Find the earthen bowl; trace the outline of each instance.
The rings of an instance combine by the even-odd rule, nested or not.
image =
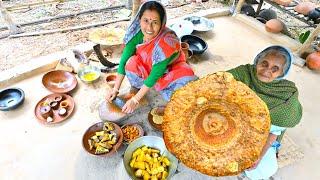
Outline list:
[[[116,77],[117,77],[116,74],[107,74],[105,79],[107,83],[110,87],[113,87],[115,85]]]
[[[158,124],[154,123],[153,119],[153,115],[151,113],[152,109],[151,109],[148,114],[148,121],[151,126],[155,129],[161,131],[162,131],[162,124]],[[158,106],[159,110],[165,111],[164,110],[165,107],[164,106],[160,106],[159,108]],[[164,115],[164,111],[163,113],[159,113],[159,115]]]
[[[117,137],[117,141],[115,145],[114,144],[112,148],[109,152],[102,154],[95,154],[95,150],[94,149],[90,150],[90,145],[89,147],[88,141],[90,138],[91,137],[95,135],[95,132],[103,130],[104,122],[98,122],[87,129],[83,136],[82,141],[83,148],[90,154],[95,156],[106,157],[111,155],[115,153],[120,147],[123,141],[123,134],[121,129],[117,124],[110,122],[114,127],[114,131]]]
[[[75,76],[71,73],[66,71],[60,70],[55,70],[45,74],[42,79],[42,82],[45,87],[50,91],[56,93],[66,93],[72,91],[77,85],[77,80]]]
[[[137,137],[134,139],[136,139],[143,136],[144,135],[144,131],[143,129],[139,124],[135,123],[130,123],[123,125],[121,128],[121,129],[123,132],[125,128],[129,126],[133,126],[137,128],[139,133]],[[126,138],[125,135],[124,135],[124,139],[123,137],[125,143],[128,144],[132,142],[133,140],[130,142],[129,139]],[[124,131],[123,133],[124,134]]]

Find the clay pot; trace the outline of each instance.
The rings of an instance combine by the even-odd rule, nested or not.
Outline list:
[[[267,31],[273,33],[280,33],[283,29],[284,28],[283,24],[280,20],[274,19],[270,19],[272,20],[267,21],[265,26],[266,30]]]
[[[314,52],[310,54],[309,54],[306,59],[306,63],[308,68],[312,70],[320,70],[320,52]]]
[[[246,14],[248,16],[254,17],[255,16],[255,12],[254,8],[250,5],[248,4],[244,4],[241,8],[241,12],[242,14]]]
[[[190,54],[188,52],[189,48],[189,44],[185,42],[181,42],[181,48],[184,54],[186,59],[188,58],[188,54]]]
[[[58,110],[58,114],[61,116],[63,116],[67,115],[67,110],[65,108],[61,108]]]
[[[273,0],[274,2],[280,5],[284,6],[288,6],[292,1],[293,0]]]
[[[265,9],[261,11],[260,12],[258,16],[258,17],[262,18],[267,21],[271,20],[272,19],[277,19],[277,15],[275,11],[270,9]]]
[[[62,96],[60,95],[58,95],[54,97],[54,101],[58,102],[58,104],[61,100],[62,102]]]
[[[69,105],[68,101],[66,100],[62,101],[60,104],[60,108],[64,108],[67,109]]]
[[[110,85],[108,86],[114,87],[116,81],[116,77],[118,77],[114,74],[108,74],[106,77],[106,82]]]
[[[316,21],[320,16],[320,9],[317,8],[309,12],[308,17],[314,21]]]
[[[40,109],[40,113],[43,118],[46,119],[49,117],[53,117],[53,112],[50,106],[42,106]]]
[[[49,104],[50,107],[55,110],[58,109],[59,105],[59,103],[55,101],[51,101]]]
[[[299,3],[297,6],[296,5],[294,9],[295,11],[304,15],[308,15],[309,13],[310,12],[316,8],[316,5],[314,3],[308,2],[303,2]]]

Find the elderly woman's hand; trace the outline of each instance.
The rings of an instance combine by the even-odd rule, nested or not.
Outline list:
[[[139,102],[135,97],[131,97],[133,98],[129,99],[123,107],[122,110],[122,112],[127,113],[132,113],[138,106]]]

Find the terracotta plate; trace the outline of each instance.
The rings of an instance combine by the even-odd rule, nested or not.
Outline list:
[[[64,94],[51,94],[41,99],[37,104],[35,108],[35,115],[41,124],[55,124],[60,123],[66,120],[72,113],[74,111],[75,105],[73,98],[71,96]],[[68,102],[67,113],[66,115],[62,116],[61,116],[58,114],[59,108],[56,110],[52,109],[53,113],[53,121],[51,122],[47,122],[47,120],[43,117],[42,116],[40,112],[40,109],[44,102],[48,102],[53,101],[54,98],[58,96],[62,96],[62,101],[66,100]],[[60,107],[60,102],[59,105]]]
[[[82,144],[85,150],[90,154],[97,156],[102,156],[102,157],[110,155],[117,151],[121,145],[123,140],[123,134],[121,129],[117,124],[110,122],[114,127],[114,131],[117,137],[117,141],[115,145],[113,146],[111,151],[107,153],[101,154],[95,154],[95,150],[93,148],[91,151],[88,142],[89,138],[96,134],[95,133],[95,132],[103,130],[103,128],[104,122],[99,122],[86,129],[88,130],[84,133],[82,141]]]
[[[69,92],[74,89],[77,85],[77,80],[75,76],[71,73],[66,71],[59,70],[55,70],[45,74],[42,79],[42,82],[45,87],[50,91],[56,93],[65,93]]]

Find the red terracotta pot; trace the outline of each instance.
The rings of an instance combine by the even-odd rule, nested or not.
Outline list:
[[[276,19],[272,19],[268,21],[267,21],[265,25],[266,31],[273,33],[280,33],[283,29],[283,25],[281,21]]]
[[[312,70],[320,70],[320,52],[314,52],[310,54],[309,54],[306,59],[306,63],[308,68]]]

